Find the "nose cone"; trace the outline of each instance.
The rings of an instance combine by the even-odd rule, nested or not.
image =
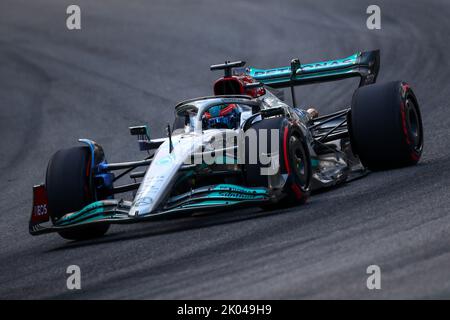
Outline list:
[[[152,212],[153,208],[153,199],[150,197],[144,197],[136,201],[134,201],[129,213],[129,216],[133,216],[136,217],[138,216],[147,214]]]
[[[130,216],[139,216],[148,214],[153,212],[159,204],[165,194],[178,170],[181,165],[183,160],[177,158],[177,154],[166,152],[162,150],[155,157],[147,171],[141,184],[138,190],[129,213]],[[169,148],[168,144],[164,143],[160,148]]]
[[[181,135],[172,137],[173,145],[173,149],[170,153],[169,141],[165,141],[158,150],[151,164],[148,169],[138,190],[129,213],[130,216],[139,216],[151,214],[157,210],[161,203],[169,194],[173,183],[175,182],[178,171],[185,161],[192,153],[200,137],[192,135]]]

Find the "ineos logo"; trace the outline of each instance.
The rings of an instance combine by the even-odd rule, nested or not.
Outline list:
[[[47,205],[45,204],[41,204],[43,205],[38,205],[34,206],[34,212],[35,216],[42,216],[47,215]]]

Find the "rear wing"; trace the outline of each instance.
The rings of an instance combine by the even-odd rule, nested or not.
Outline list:
[[[380,54],[379,50],[364,52],[358,52],[353,55],[343,59],[325,61],[313,63],[303,64],[297,59],[292,60],[291,66],[269,69],[257,69],[251,67],[247,69],[247,74],[252,77],[257,81],[274,88],[281,88],[314,83],[338,80],[353,77],[360,77],[360,81],[359,86],[375,83],[378,74],[380,63]]]

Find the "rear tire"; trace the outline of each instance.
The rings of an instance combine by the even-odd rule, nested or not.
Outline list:
[[[90,173],[91,165],[91,156],[90,149],[85,146],[59,150],[53,155],[48,164],[46,176],[46,188],[48,196],[48,207],[50,216],[53,223],[66,214],[71,212],[78,211],[95,200],[95,191],[92,185],[92,178]],[[94,224],[70,230],[60,231],[58,232],[61,237],[72,240],[79,240],[99,237],[105,234],[109,227],[109,224]]]
[[[259,149],[259,140],[262,135],[261,130],[267,130],[267,153],[277,152],[279,156],[281,174],[287,174],[287,181],[283,190],[286,195],[283,203],[291,205],[294,204],[305,203],[309,197],[312,172],[309,152],[303,135],[301,130],[283,117],[276,117],[259,121],[250,128],[256,130],[257,138],[257,144]],[[249,164],[249,149],[246,142],[245,169],[246,182],[250,186],[269,187],[268,182],[268,176],[261,174],[261,169],[268,166],[260,163],[259,158],[256,164]],[[279,129],[279,150],[271,150],[271,136],[270,129]],[[261,154],[261,150],[258,150],[258,154]]]
[[[361,87],[356,90],[352,99],[350,126],[352,149],[359,157],[364,166],[372,170],[388,169],[413,165],[419,161],[423,148],[423,130],[420,112],[416,97],[408,84],[398,81],[381,84],[375,84]]]

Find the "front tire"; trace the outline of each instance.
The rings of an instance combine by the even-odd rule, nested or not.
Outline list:
[[[361,87],[356,90],[352,99],[350,129],[352,149],[359,157],[364,166],[372,170],[388,169],[413,165],[419,161],[423,148],[423,129],[419,106],[413,91],[408,84],[398,81],[381,84],[375,84]]]
[[[249,128],[256,131],[257,143],[258,149],[260,145],[260,139],[265,135],[267,143],[266,149],[267,153],[278,153],[279,157],[279,169],[281,174],[285,174],[287,178],[283,191],[285,195],[283,202],[290,205],[305,203],[309,197],[312,172],[309,152],[302,132],[299,128],[287,119],[283,117],[273,117],[275,118],[264,119],[254,124]],[[255,164],[249,162],[250,157],[249,152],[248,142],[246,142],[245,169],[245,173],[247,184],[251,186],[269,187],[268,176],[261,174],[261,170],[268,165],[262,165],[260,161]],[[277,138],[279,139],[278,150],[271,150],[271,129],[279,130]],[[258,154],[263,153],[259,149]]]
[[[95,191],[92,185],[92,178],[90,173],[91,165],[91,153],[88,147],[83,146],[79,147],[74,147],[57,151],[50,160],[47,168],[46,179],[46,188],[48,196],[48,207],[50,216],[53,223],[66,214],[71,212],[78,211],[95,200]],[[76,240],[88,239],[103,236],[107,231],[110,225],[106,224],[93,224],[69,230],[59,231],[59,235],[65,239]]]

